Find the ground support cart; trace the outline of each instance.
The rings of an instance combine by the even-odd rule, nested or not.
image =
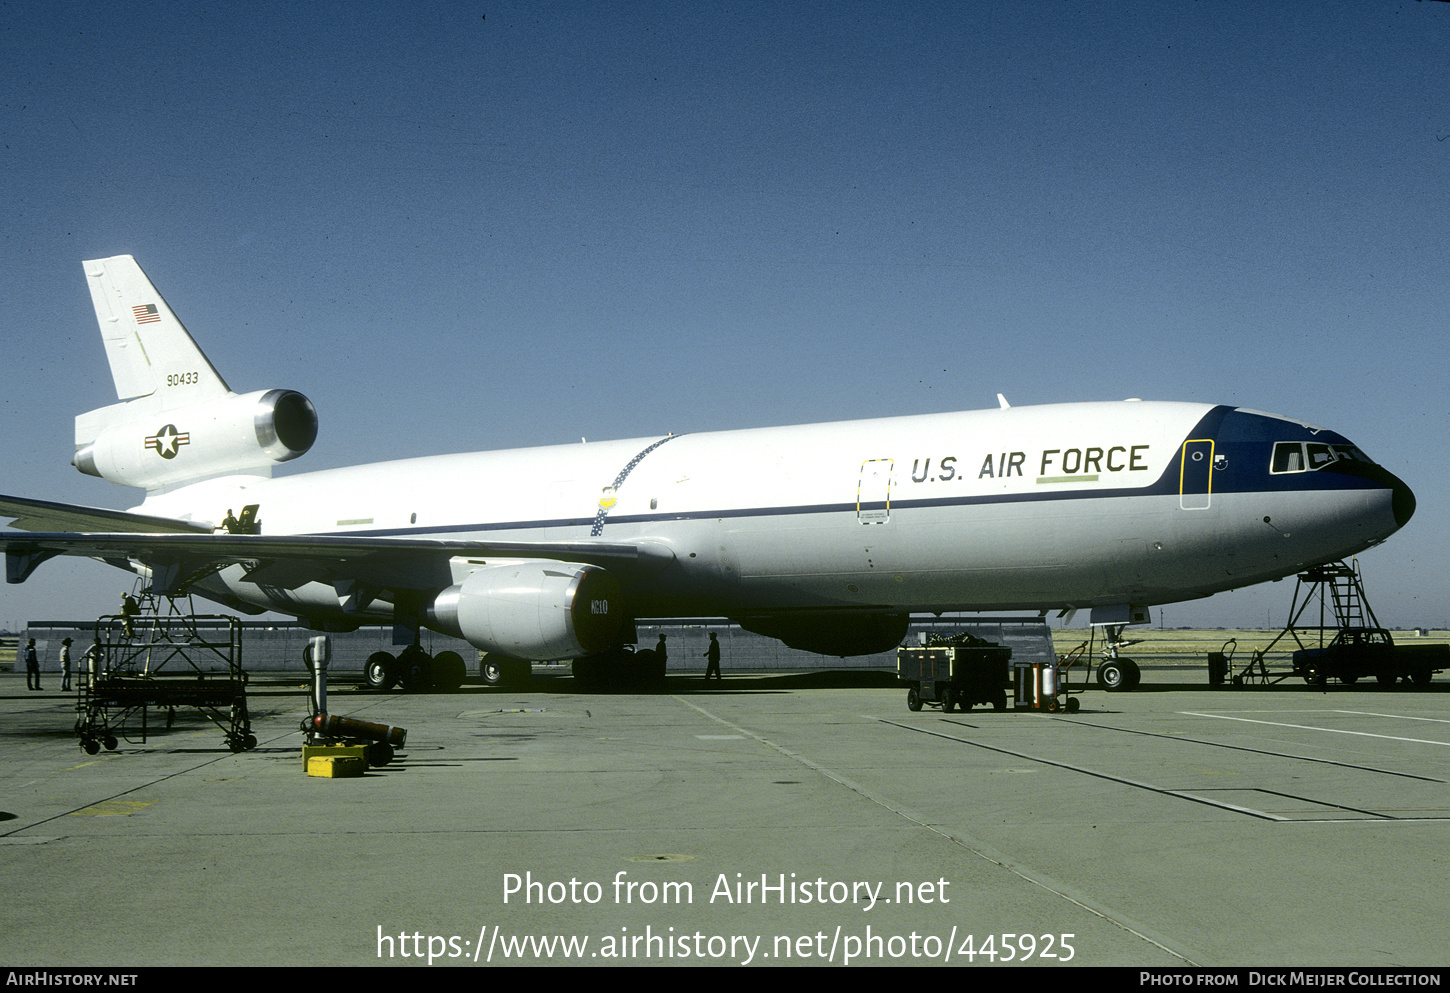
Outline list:
[[[1089,642],[1084,642],[1065,655],[1057,657],[1053,663],[1017,662],[1013,666],[1014,708],[1052,712],[1060,711],[1076,712],[1081,705],[1077,697],[1083,689],[1070,689],[1068,676],[1073,668],[1087,657]]]
[[[240,624],[235,617],[196,615],[179,611],[175,601],[165,597],[170,612],[162,615],[156,598],[144,595],[137,611],[103,617],[96,622],[94,644],[84,657],[78,687],[76,732],[86,753],[95,755],[102,746],[113,751],[121,737],[143,743],[158,723],[151,711],[165,712],[158,724],[170,728],[178,708],[194,708],[223,731],[228,748],[237,753],[257,746],[257,740],[250,727],[246,696],[247,677],[241,666]]]
[[[1007,705],[1008,667],[1012,650],[978,639],[966,633],[949,638],[933,636],[926,645],[919,647],[902,647],[898,649],[898,678],[908,686],[907,703],[908,710],[919,711],[924,703],[940,707],[944,713],[950,713],[960,706],[964,711],[977,704],[991,704],[995,710],[1005,710]]]

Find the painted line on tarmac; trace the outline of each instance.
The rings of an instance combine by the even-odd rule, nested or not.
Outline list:
[[[1385,714],[1373,712],[1367,712],[1344,710],[1336,710],[1335,713],[1339,713],[1355,715],[1373,716],[1397,719],[1421,721],[1450,724],[1450,720],[1444,719],[1405,715]]]
[[[1168,939],[1149,936],[1147,928],[1124,915],[1100,904],[1088,895],[1046,875],[1016,862],[978,841],[926,822],[893,803],[826,767],[751,731],[706,710],[688,699],[674,695],[675,700],[698,712],[705,717],[752,739],[805,766],[902,818],[949,841],[1047,891],[1114,926],[1154,946],[1165,953],[1192,966],[1199,965],[1186,950],[1176,947]],[[884,724],[916,730],[891,721],[878,719]]]
[[[1235,721],[1296,729],[1309,730],[1374,738],[1410,743],[1432,745],[1442,747],[1450,747],[1450,742],[1438,741],[1349,730],[1253,719],[1217,714],[1184,711],[1179,713],[1184,715]]]
[[[1050,719],[1059,722],[1102,730],[1162,739],[1175,742],[1193,744],[1303,762],[1326,765],[1427,782],[1445,784],[1447,779],[1392,770],[1387,770],[1359,764],[1294,754],[1206,740],[1175,734],[1168,734],[1096,723],[1078,718],[1067,718],[1059,715]],[[1340,713],[1355,713],[1347,710]]]
[[[924,734],[940,737],[947,740],[1101,779],[1164,796],[1188,800],[1206,805],[1271,821],[1285,821],[1290,819],[1268,812],[1203,797],[1185,791],[1169,789],[1141,781],[1018,751],[958,737],[937,731],[883,719],[883,723]]]

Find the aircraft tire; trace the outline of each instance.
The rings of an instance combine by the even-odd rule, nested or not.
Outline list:
[[[410,692],[420,692],[429,689],[432,684],[432,659],[424,650],[415,646],[410,646],[401,652],[398,659],[399,682],[404,690]]]
[[[1134,690],[1138,688],[1141,682],[1141,670],[1134,660],[1126,658],[1121,658],[1117,661],[1123,666],[1126,678],[1127,684],[1124,688],[1128,690]]]
[[[433,660],[433,665],[436,688],[442,692],[455,692],[461,687],[466,675],[466,665],[461,655],[452,651],[445,651],[438,654]]]
[[[571,667],[573,679],[577,688],[583,690],[592,690],[598,688],[601,681],[599,675],[600,665],[597,659],[590,658],[577,658],[572,660]],[[484,679],[487,683],[487,674]]]
[[[491,655],[485,655],[480,663],[480,675],[485,685],[492,686],[498,686],[503,684],[505,680],[505,668],[501,660]]]
[[[366,684],[372,689],[385,691],[391,688],[396,682],[396,660],[393,655],[385,651],[378,651],[369,656],[364,667],[364,675]]]
[[[1120,692],[1130,688],[1129,677],[1126,669],[1119,660],[1109,660],[1099,664],[1097,675],[1098,684],[1104,690],[1110,692]]]

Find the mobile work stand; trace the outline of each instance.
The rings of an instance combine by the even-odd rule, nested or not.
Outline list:
[[[1362,678],[1372,677],[1384,688],[1404,683],[1427,687],[1435,673],[1450,667],[1450,647],[1442,644],[1396,645],[1390,632],[1381,627],[1367,601],[1357,564],[1338,562],[1315,567],[1299,575],[1288,623],[1266,648],[1254,651],[1244,668],[1232,676],[1233,685],[1278,683],[1292,676],[1300,676],[1312,685],[1323,687],[1331,678],[1350,685]],[[1264,664],[1265,655],[1286,638],[1291,638],[1295,647],[1290,649],[1292,668],[1286,672],[1273,672]],[[1302,619],[1317,602],[1318,625]]]
[[[95,643],[85,656],[78,691],[76,732],[86,753],[96,754],[101,746],[114,751],[120,738],[145,743],[153,725],[151,711],[165,711],[164,727],[171,727],[177,707],[195,708],[224,732],[226,744],[235,753],[256,747],[257,741],[250,728],[246,697],[247,676],[242,668],[241,629],[237,618],[220,615],[197,615],[190,612],[190,599],[142,595],[133,611],[98,618],[95,627]]]

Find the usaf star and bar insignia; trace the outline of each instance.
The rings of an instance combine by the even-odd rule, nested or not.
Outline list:
[[[189,432],[179,432],[173,424],[166,424],[158,431],[156,435],[145,438],[145,447],[149,450],[154,450],[164,459],[174,459],[178,453],[180,446],[190,444]]]

